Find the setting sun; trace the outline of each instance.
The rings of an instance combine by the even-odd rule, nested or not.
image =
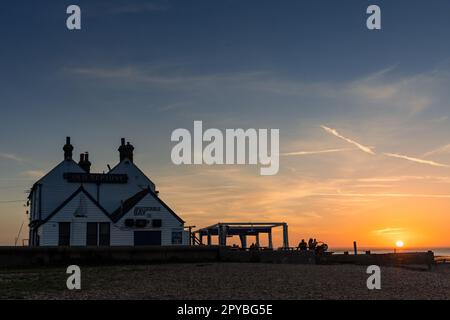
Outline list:
[[[396,247],[400,248],[404,246],[404,242],[400,240],[396,242]]]

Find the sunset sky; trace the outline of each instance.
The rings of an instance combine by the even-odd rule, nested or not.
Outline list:
[[[0,1],[0,245],[12,245],[23,220],[27,224],[25,192],[41,176],[62,161],[65,137],[71,135],[76,154],[89,150],[94,172],[102,172],[119,161],[117,149],[122,136],[135,145],[135,162],[155,182],[161,197],[190,225],[201,227],[221,221],[284,221],[288,223],[291,246],[303,238],[314,237],[336,247],[351,247],[353,240],[366,247],[393,247],[397,240],[403,240],[406,247],[450,247],[450,2],[446,0],[418,1],[407,0],[385,1],[293,1],[236,0],[208,1]],[[193,129],[193,120],[202,120],[204,128],[280,128],[280,172],[274,176],[260,176],[258,166],[176,166],[171,163],[171,132],[177,128]],[[82,31],[69,31],[66,27],[66,6],[77,3],[82,9]],[[366,27],[366,6],[375,3],[382,9],[382,31],[369,31]]]

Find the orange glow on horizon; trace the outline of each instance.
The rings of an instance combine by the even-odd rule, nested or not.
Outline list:
[[[205,167],[201,166],[188,168],[181,172],[161,171],[153,178],[161,192],[161,198],[190,225],[195,225],[199,228],[221,222],[284,222],[288,223],[290,247],[295,247],[303,239],[315,238],[328,244],[331,250],[338,248],[351,248],[355,240],[359,248],[392,248],[399,240],[410,249],[417,248],[430,249],[440,247],[450,247],[450,235],[447,230],[450,223],[450,195],[446,196],[450,182],[450,178],[443,176],[426,183],[415,176],[376,177],[367,174],[360,178],[327,178],[309,177],[305,175],[306,171],[282,173],[276,176],[262,177],[253,171],[235,167]],[[22,204],[10,203],[5,211],[0,239],[2,245],[12,245],[22,222],[26,218]],[[273,246],[282,246],[282,230],[278,227],[273,234]],[[25,227],[22,231],[21,238],[29,238]],[[267,239],[262,236],[261,245],[266,245]],[[143,166],[143,172],[151,172],[151,165],[148,169]]]

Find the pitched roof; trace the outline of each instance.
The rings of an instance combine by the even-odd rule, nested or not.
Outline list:
[[[31,199],[31,197],[36,188],[37,185],[42,184],[45,179],[52,173],[60,167],[64,165],[70,165],[74,167],[71,169],[79,169],[81,173],[82,172],[86,172],[80,167],[79,166],[77,162],[76,162],[72,159],[66,159],[64,160],[63,160],[54,167],[43,176],[36,181],[32,186],[28,195],[28,199]]]
[[[126,163],[129,165],[130,165],[133,167],[144,177],[155,187],[155,183],[136,165],[133,161],[131,161],[127,158],[124,159],[113,167],[107,174],[112,174],[118,169],[121,164]]]
[[[141,191],[132,196],[123,202],[116,210],[112,212],[110,216],[112,220],[112,221],[117,222],[124,215],[129,211],[138,203],[148,194],[148,189],[145,189]]]
[[[165,203],[149,188],[147,188],[137,193],[123,202],[122,205],[117,208],[110,216],[113,222],[117,222],[119,220],[125,215],[145,197],[145,196],[150,195],[156,200],[176,218],[179,222],[184,224],[184,220],[183,220]]]
[[[73,199],[80,193],[82,193],[97,206],[100,210],[102,212],[110,219],[111,219],[110,215],[108,213],[89,193],[85,190],[83,186],[79,188],[71,195],[65,200],[48,216],[44,219],[38,222],[37,226],[41,225],[47,222],[62,209]]]

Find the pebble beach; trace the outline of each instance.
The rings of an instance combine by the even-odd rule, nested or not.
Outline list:
[[[335,299],[450,299],[450,264],[440,264],[429,269],[417,268],[381,267],[381,290],[368,290],[366,284],[368,276],[365,266],[349,265],[304,265],[248,263],[199,263],[189,264],[139,265],[82,267],[82,290],[69,291],[65,285],[66,276],[64,268],[14,270],[0,271],[0,298],[5,299],[184,299],[192,300],[205,299]]]

